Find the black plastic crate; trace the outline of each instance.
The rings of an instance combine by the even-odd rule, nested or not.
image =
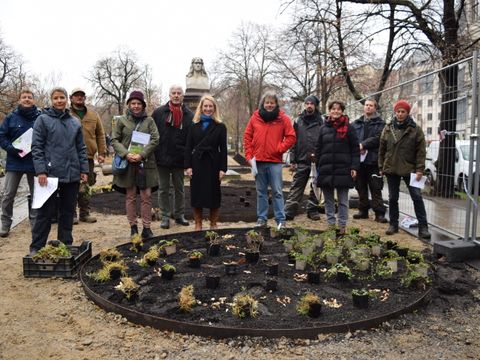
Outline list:
[[[74,277],[83,264],[92,257],[92,248],[91,241],[85,241],[79,246],[68,245],[72,255],[67,258],[60,258],[57,263],[37,262],[33,261],[32,257],[28,256],[23,257],[23,271],[24,277],[56,277],[69,278]]]

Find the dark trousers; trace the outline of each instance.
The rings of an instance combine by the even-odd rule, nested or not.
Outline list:
[[[409,186],[410,180],[410,175],[403,176],[391,175],[386,174],[387,178],[389,193],[389,216],[391,225],[398,226],[399,214],[399,208],[398,204],[400,184],[402,178],[408,189],[412,200],[414,205],[414,209],[419,226],[428,226],[425,206],[423,200],[421,193],[421,189],[414,187]]]
[[[96,181],[96,175],[94,171],[94,159],[88,159],[89,169],[88,179],[88,183],[83,183],[78,193],[78,200],[79,214],[80,218],[84,218],[90,214],[90,195],[88,194],[90,186],[94,185]]]
[[[58,195],[58,209],[59,213],[58,224],[57,239],[70,246],[73,242],[72,232],[73,222],[73,218],[78,194],[79,182],[73,182],[71,183],[59,183],[57,191],[50,197],[38,211],[32,230],[32,242],[30,246],[30,250],[38,250],[45,246],[51,229],[51,220],[54,215]]]
[[[285,213],[290,216],[295,216],[298,214],[298,210],[304,194],[305,188],[309,180],[311,167],[306,164],[298,164],[296,170],[294,174],[293,181],[289,193],[286,200],[285,207]],[[317,199],[312,189],[310,190],[309,196],[306,208],[307,213],[318,213],[319,203],[319,199]]]
[[[356,182],[355,186],[359,196],[359,205],[358,207],[359,211],[367,213],[370,207],[372,208],[376,215],[384,215],[386,211],[383,201],[382,195],[383,179],[371,177],[373,174],[378,175],[378,166],[375,165],[361,164],[360,169],[357,174]],[[369,199],[369,189],[372,199],[370,204]]]

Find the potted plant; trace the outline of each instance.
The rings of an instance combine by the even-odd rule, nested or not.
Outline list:
[[[387,266],[389,266],[394,273],[398,271],[398,261],[399,257],[397,252],[394,250],[387,250],[384,255],[384,257],[382,261],[384,261]]]
[[[130,277],[122,277],[119,284],[114,288],[120,291],[125,295],[126,299],[130,301],[134,301],[137,297],[140,286],[134,282],[134,280]]]
[[[196,251],[192,251],[188,254],[189,262],[189,266],[193,268],[199,268],[201,264],[201,258],[203,257],[203,253],[195,250]]]
[[[211,275],[206,275],[206,287],[210,289],[216,289],[219,285],[220,280],[220,276],[218,275],[213,275],[209,274]]]
[[[323,239],[321,235],[319,234],[312,234],[311,237],[313,242],[316,247],[321,248],[323,244]]]
[[[271,262],[267,264],[267,274],[271,276],[277,276],[278,274],[278,269],[279,265],[278,262]]]
[[[176,268],[172,265],[167,263],[161,266],[161,277],[166,280],[172,280],[174,275],[176,271]]]
[[[398,256],[403,258],[407,258],[409,250],[407,247],[398,247],[394,250],[398,253]]]
[[[335,240],[336,238],[336,227],[332,227],[327,230],[321,233],[320,235],[324,241],[324,243],[328,240]]]
[[[321,315],[321,307],[322,303],[320,297],[317,295],[312,293],[308,293],[301,297],[298,303],[296,308],[297,312],[303,315],[307,315],[315,318]]]
[[[220,237],[218,233],[214,231],[206,231],[205,236],[205,240],[211,242],[216,240]]]
[[[215,231],[207,231],[206,234],[206,240],[208,237],[209,244],[207,250],[208,255],[213,256],[218,256],[220,253],[221,244],[223,243],[223,238],[218,235]]]
[[[407,261],[411,264],[416,264],[423,263],[424,261],[424,259],[423,254],[417,251],[409,251],[407,257]]]
[[[316,252],[311,253],[313,254],[308,255],[307,259],[307,263],[311,269],[312,270],[307,273],[307,279],[308,283],[317,284],[321,283],[320,282],[320,274],[318,271],[318,267],[319,269],[321,259],[320,257],[320,253]]]
[[[143,241],[140,234],[136,233],[138,234],[134,234],[131,238],[131,247],[128,249],[133,252],[138,252],[142,250],[143,245]]]
[[[299,242],[302,243],[306,239],[309,234],[309,231],[306,229],[300,227],[296,227],[294,230],[294,234],[295,234]]]
[[[343,244],[345,248],[350,249],[354,247],[358,243],[359,239],[359,235],[352,234],[348,234],[344,236],[343,235],[342,240]]]
[[[395,250],[398,246],[396,242],[392,240],[389,240],[385,241],[385,246],[387,250]]]
[[[234,261],[228,261],[223,263],[224,264],[225,272],[228,275],[235,275],[237,272],[237,267],[238,263]]]
[[[308,256],[305,255],[301,253],[295,253],[295,269],[298,270],[302,271],[305,270],[307,262]]]
[[[194,294],[194,288],[192,284],[182,287],[182,288],[178,295],[178,303],[179,309],[183,312],[190,312],[192,309],[195,304],[196,306],[196,300]]]
[[[303,254],[308,256],[309,255],[313,253],[315,249],[315,243],[313,237],[307,236],[301,243],[301,250]]]
[[[369,303],[369,291],[366,289],[361,288],[363,289],[353,289],[351,293],[354,306],[358,308],[367,308]]]
[[[370,251],[372,255],[379,257],[381,254],[381,248],[380,237],[378,234],[372,233],[368,233],[364,238],[366,244],[370,247]]]
[[[370,258],[366,256],[360,256],[360,255],[355,257],[354,261],[356,265],[356,269],[357,269],[360,271],[366,271],[369,269],[370,265]]]
[[[378,277],[385,279],[390,278],[393,274],[393,270],[391,266],[387,265],[386,261],[384,260],[378,263],[375,269],[375,275]]]
[[[123,261],[120,260],[115,262],[110,262],[104,263],[103,267],[97,271],[93,273],[88,273],[87,276],[91,277],[94,281],[101,282],[105,282],[109,280],[114,280],[118,279],[122,276],[125,277],[126,273],[127,267]]]
[[[424,271],[428,271],[428,265],[424,262],[422,268],[417,267],[421,264],[412,266],[412,265],[408,266],[406,271],[401,280],[402,286],[407,287],[415,287],[419,289],[425,289],[426,285],[431,281],[427,274],[426,276]],[[417,270],[422,269],[420,272]]]
[[[337,263],[338,262],[341,255],[341,248],[335,247],[336,246],[330,247],[325,247],[324,245],[324,248],[321,254],[322,258],[324,258],[325,259],[327,263],[332,265]]]
[[[297,252],[293,250],[291,251],[287,254],[288,259],[288,263],[291,264],[295,264],[296,260],[296,256]]]
[[[256,251],[260,251],[260,249],[263,243],[264,239],[263,235],[262,235],[258,232],[257,231],[252,229],[247,232],[246,235],[247,248]]]
[[[299,242],[297,237],[295,234],[288,239],[282,240],[285,250],[287,253],[293,250],[298,250],[299,246]]]
[[[339,281],[346,281],[350,280],[353,276],[351,270],[348,266],[341,263],[337,263],[333,265],[326,271],[325,276],[326,279],[329,280],[334,277]]]
[[[105,248],[99,251],[99,253],[100,261],[104,263],[107,262],[114,262],[118,260],[122,257],[122,254],[115,248]]]
[[[245,294],[247,295],[240,295],[234,298],[232,306],[231,305],[232,314],[240,318],[244,318],[248,317],[255,318],[258,314],[258,301],[254,299],[251,295]]]
[[[160,255],[160,251],[159,246],[155,245],[150,248],[148,252],[145,253],[140,261],[139,260],[139,265],[143,267],[151,266],[155,265]]]
[[[176,253],[177,249],[177,245],[178,241],[177,239],[174,239],[170,240],[161,240],[159,243],[159,249],[163,250],[166,256],[172,255]]]

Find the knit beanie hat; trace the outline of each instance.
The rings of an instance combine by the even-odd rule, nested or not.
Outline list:
[[[394,110],[395,112],[399,109],[401,108],[407,111],[408,115],[409,114],[411,109],[411,105],[405,100],[398,100],[394,105]]]
[[[144,94],[140,91],[132,91],[130,94],[128,99],[126,103],[128,104],[130,101],[135,99],[141,101],[144,108],[146,108],[146,103],[144,99]]]
[[[309,102],[314,103],[316,108],[317,107],[319,106],[319,99],[314,95],[310,95],[305,98],[304,103]]]

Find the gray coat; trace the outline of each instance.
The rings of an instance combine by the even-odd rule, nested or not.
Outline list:
[[[50,177],[58,177],[60,183],[68,183],[80,181],[80,173],[88,174],[89,170],[86,152],[86,147],[83,140],[82,128],[78,120],[71,116],[67,108],[64,113],[53,108],[46,108],[36,120],[33,127],[32,150],[32,156],[36,174],[46,174]]]
[[[145,115],[138,126],[137,131],[150,134],[150,141],[140,154],[144,160],[144,166],[146,170],[146,187],[151,188],[158,187],[158,173],[155,158],[154,151],[159,142],[159,135],[157,127],[153,119]],[[119,119],[113,132],[112,139],[112,145],[116,153],[124,159],[129,152],[128,149],[131,141],[132,133],[135,129],[138,123],[131,115],[126,115]],[[126,174],[114,176],[113,183],[117,188],[130,188],[136,185],[136,178],[137,164],[129,163]]]

